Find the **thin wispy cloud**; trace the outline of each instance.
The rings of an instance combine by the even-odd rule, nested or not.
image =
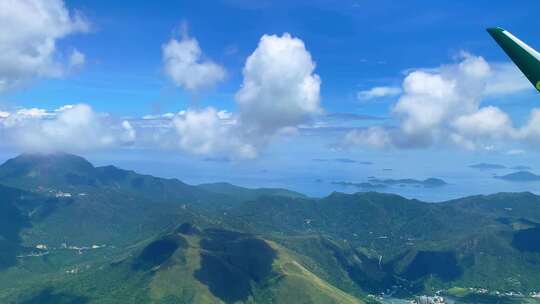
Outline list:
[[[367,101],[380,98],[396,96],[400,95],[402,93],[402,89],[398,87],[388,87],[382,86],[384,87],[375,87],[368,90],[359,91],[357,94],[357,98],[362,101]]]

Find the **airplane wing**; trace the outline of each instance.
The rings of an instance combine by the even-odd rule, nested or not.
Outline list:
[[[540,91],[540,54],[535,50],[509,32],[501,28],[491,28],[487,29],[489,33],[506,53],[518,67],[538,91]]]

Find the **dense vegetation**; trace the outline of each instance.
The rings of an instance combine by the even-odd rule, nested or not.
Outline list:
[[[112,167],[96,167],[80,157],[66,154],[23,155],[8,161],[0,167],[0,303],[303,303],[357,303],[369,301],[366,294],[393,291],[403,295],[431,292],[456,286],[520,292],[540,291],[540,197],[530,193],[504,193],[487,196],[476,196],[435,204],[375,192],[352,194],[334,193],[322,199],[309,198],[299,193],[282,189],[248,189],[224,183],[191,186],[174,179],[162,179]]]

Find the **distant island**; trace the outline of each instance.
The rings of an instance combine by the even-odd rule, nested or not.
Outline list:
[[[363,165],[371,165],[374,163],[367,161],[357,161],[353,159],[345,158],[335,158],[331,159],[321,158],[314,158],[316,159],[312,159],[312,161],[319,162],[328,162],[347,163],[357,163]]]
[[[485,170],[493,170],[502,169],[506,169],[506,166],[498,164],[486,163],[477,163],[479,164],[470,165],[469,167],[474,169]]]
[[[365,182],[357,183],[341,181],[342,182],[333,182],[331,183],[335,185],[346,186],[351,186],[359,188],[366,190],[376,190],[383,189],[387,187],[387,185],[381,184],[377,184],[369,182]]]
[[[367,182],[362,182],[358,183],[348,182],[340,181],[342,182],[332,182],[332,184],[344,186],[352,186],[368,190],[372,190],[383,189],[390,186],[403,185],[418,186],[422,186],[428,188],[445,186],[447,184],[444,180],[436,178],[430,178],[423,180],[409,179],[381,179],[370,177]]]
[[[387,185],[391,186],[392,185],[418,185],[426,187],[438,187],[443,186],[448,184],[443,180],[438,178],[430,178],[423,180],[409,179],[411,178],[403,179],[381,179],[373,178],[368,180],[371,183],[378,183]]]
[[[500,176],[495,176],[494,178],[500,179],[508,181],[521,182],[540,181],[540,175],[537,175],[528,171],[521,171],[509,174]]]
[[[511,169],[521,171],[526,171],[531,170],[531,167],[527,166],[519,165],[521,166],[516,166],[511,168]]]
[[[357,161],[352,159],[344,158],[336,158],[332,160],[336,162],[347,163],[356,163]]]

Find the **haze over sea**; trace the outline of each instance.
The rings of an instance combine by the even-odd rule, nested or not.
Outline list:
[[[408,178],[422,180],[429,178],[440,178],[448,184],[440,187],[426,187],[418,185],[393,185],[376,191],[398,194],[408,198],[413,198],[429,202],[438,202],[473,195],[503,192],[532,192],[540,195],[540,182],[512,182],[494,178],[494,175],[503,175],[516,172],[512,167],[532,163],[523,157],[518,157],[516,161],[509,163],[507,159],[502,160],[490,158],[470,158],[466,153],[461,157],[455,154],[452,161],[442,161],[423,155],[424,162],[418,161],[400,151],[399,157],[391,153],[374,155],[366,154],[364,159],[356,158],[344,158],[342,154],[307,157],[271,158],[262,158],[248,162],[240,162],[223,158],[191,157],[182,156],[171,152],[160,152],[156,158],[156,152],[149,153],[139,150],[128,150],[121,153],[92,153],[83,155],[97,166],[112,164],[121,168],[161,177],[176,178],[189,184],[195,184],[219,182],[226,182],[245,187],[276,187],[289,189],[314,197],[324,197],[335,191],[349,193],[368,191],[354,186],[343,186],[333,182],[345,182],[358,183],[367,182],[371,176],[380,179],[403,179]],[[490,163],[504,165],[506,169],[481,170],[468,167],[478,163]],[[2,162],[17,155],[15,153],[5,153],[0,156]],[[537,173],[537,168],[531,165],[530,172]]]

